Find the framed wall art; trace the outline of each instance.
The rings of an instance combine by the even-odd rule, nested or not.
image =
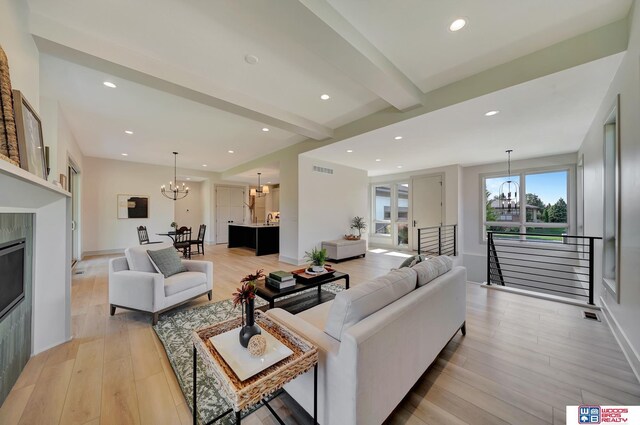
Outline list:
[[[135,195],[119,194],[117,197],[117,215],[118,219],[144,219],[149,218],[149,197],[144,195]]]
[[[13,90],[14,106],[15,117],[20,158],[20,167],[46,180],[47,178],[47,167],[45,155],[45,148],[43,140],[41,121],[35,110],[18,90]]]

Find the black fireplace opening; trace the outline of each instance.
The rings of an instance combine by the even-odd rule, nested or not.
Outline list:
[[[26,240],[23,238],[6,243],[0,244],[0,321],[17,305],[25,298],[25,252]]]

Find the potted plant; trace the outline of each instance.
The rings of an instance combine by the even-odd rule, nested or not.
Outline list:
[[[174,229],[176,232],[178,228],[178,225],[174,220],[172,223],[171,221],[170,227]]]
[[[327,258],[327,252],[325,248],[319,249],[315,247],[309,252],[305,252],[305,259],[311,262],[311,267],[312,271],[317,272],[321,272],[325,270],[324,266],[326,262]]]
[[[367,226],[364,218],[362,217],[357,216],[352,219],[350,228],[352,229],[356,229],[358,230],[358,234],[357,239],[360,239],[362,235],[362,231],[366,229]]]
[[[250,274],[244,277],[241,281],[241,287],[236,289],[236,292],[232,294],[234,306],[241,305],[243,312],[243,325],[240,330],[239,339],[242,346],[246,348],[252,336],[262,333],[260,329],[255,323],[254,316],[254,306],[257,280],[265,276],[262,268],[254,274]]]

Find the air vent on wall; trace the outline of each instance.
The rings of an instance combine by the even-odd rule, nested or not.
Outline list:
[[[313,167],[313,171],[327,174],[333,174],[333,169],[318,166],[314,165]]]

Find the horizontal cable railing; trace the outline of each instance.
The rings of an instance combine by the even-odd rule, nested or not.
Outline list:
[[[418,253],[426,255],[440,255],[457,256],[457,224],[453,225],[435,226],[418,229]]]
[[[585,300],[590,304],[594,305],[594,243],[601,237],[561,235],[549,240],[549,234],[529,233],[517,233],[489,231],[487,235],[487,283],[518,288],[535,292],[562,296],[573,299]]]

